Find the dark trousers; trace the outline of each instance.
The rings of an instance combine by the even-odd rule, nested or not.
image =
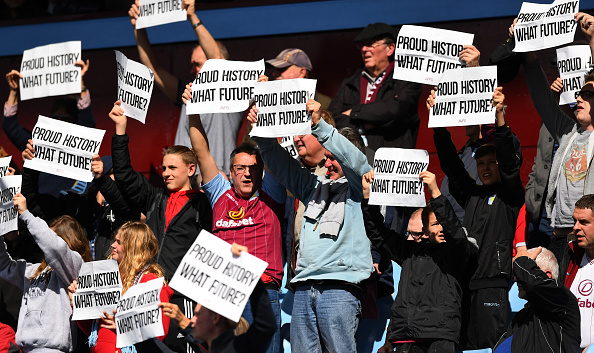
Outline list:
[[[400,353],[456,353],[456,345],[453,341],[445,340],[430,340],[428,341],[419,342],[411,343],[407,343],[395,344],[395,352]]]
[[[508,323],[508,317],[510,310],[510,306],[508,297],[509,291],[505,288],[483,288],[470,292],[470,311],[466,330],[465,345],[460,349],[469,350],[491,348],[495,345],[502,334],[506,331]]]
[[[179,335],[181,331],[177,324],[174,320],[170,320],[170,324],[168,333],[163,342],[171,350],[178,353],[195,353],[186,340],[183,335]],[[197,303],[179,293],[176,290],[170,299],[170,303],[178,305],[179,308],[185,316],[191,319],[194,314],[194,309]]]

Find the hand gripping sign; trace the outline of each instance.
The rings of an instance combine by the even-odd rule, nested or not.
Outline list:
[[[52,119],[40,115],[32,133],[35,155],[33,159],[25,161],[24,167],[68,178],[89,182],[94,179],[90,169],[92,156],[98,153],[105,130],[94,129]]]
[[[206,231],[202,230],[194,243],[181,261],[170,283],[172,288],[213,311],[238,323],[248,299],[268,264],[248,253],[243,253],[238,258],[231,254],[231,245]]]
[[[11,160],[12,157],[10,156],[6,157],[4,157],[0,158],[0,178],[5,176],[8,173]]]
[[[526,52],[539,50],[553,47],[573,42],[574,35],[577,27],[574,16],[579,10],[579,0],[557,0],[550,4],[539,4],[524,2],[518,15],[516,24],[514,28],[515,47],[513,51],[518,52]]]
[[[24,76],[20,79],[20,99],[25,100],[43,97],[79,93],[81,92],[81,68],[74,65],[76,61],[81,60],[81,41],[73,41],[68,42],[46,45],[23,51],[20,73]]]
[[[5,176],[0,179],[0,236],[12,231],[18,230],[18,210],[14,207],[13,198],[15,194],[20,192],[22,181],[22,175],[14,175],[10,176]]]
[[[152,93],[154,80],[154,72],[144,65],[129,59],[119,51],[115,51],[117,68],[118,82],[118,100],[122,101],[121,107],[123,108],[125,115],[133,118],[145,124],[146,116]]]
[[[142,283],[136,284],[129,288],[119,301],[117,308],[117,313],[115,318],[116,324],[116,332],[117,336],[116,347],[120,348],[144,341],[148,339],[164,335],[162,319],[162,312],[158,305],[160,302],[160,295],[165,278],[161,277]]]
[[[381,148],[376,151],[373,168],[375,173],[375,177],[370,187],[370,193],[369,204],[380,205],[418,207],[424,207],[426,203],[424,191],[424,186],[419,176],[421,172],[426,171],[429,163],[429,156],[426,150],[392,148]]]
[[[102,317],[104,311],[110,315],[116,309],[121,296],[122,288],[122,284],[118,264],[116,260],[103,260],[83,263],[77,281],[77,291],[75,292],[72,300],[73,304],[73,313],[72,320],[79,320],[94,319]]]
[[[264,60],[253,62],[233,61],[220,59],[208,59],[193,82],[192,91],[192,96],[186,107],[187,114],[243,112],[249,107],[249,103],[253,96],[254,87],[260,75],[264,74]]]
[[[485,66],[479,67],[463,68],[445,71],[437,87],[435,105],[429,110],[429,128],[455,126],[462,126],[493,123],[495,119],[492,102],[492,97],[497,85],[497,66]]]
[[[169,23],[184,21],[187,19],[187,11],[182,8],[182,0],[139,0],[139,16],[136,21],[136,29],[140,29]]]
[[[436,84],[445,70],[466,66],[466,62],[460,61],[459,54],[465,45],[471,45],[475,35],[461,32],[410,25],[403,25],[399,32],[396,42],[394,74],[392,78],[396,79],[425,84]]]
[[[560,76],[563,82],[563,87],[560,96],[559,105],[566,104],[575,103],[577,98],[577,94],[585,83],[584,78],[585,74],[592,68],[592,57],[589,45],[576,45],[557,49],[557,65]]]
[[[311,118],[306,109],[306,104],[309,99],[313,99],[315,92],[317,80],[298,78],[300,79],[281,80],[266,82],[257,82],[254,89],[254,96],[255,104],[258,110],[257,123],[253,126],[250,136],[269,137],[282,137],[288,135],[303,135],[311,133]]]

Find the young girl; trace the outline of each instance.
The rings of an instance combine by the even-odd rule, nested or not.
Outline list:
[[[28,263],[24,260],[13,260],[8,253],[4,239],[0,235],[0,276],[23,290],[23,297],[20,310],[16,335],[16,343],[25,352],[69,352],[73,350],[73,332],[75,328],[70,320],[72,313],[67,290],[68,285],[77,277],[83,261],[92,261],[90,250],[84,231],[78,222],[70,216],[61,216],[51,221],[49,225],[39,218],[35,217],[28,211],[25,197],[19,193],[13,197],[14,204],[22,220],[43,252],[44,258],[40,264]]]
[[[119,229],[111,246],[112,252],[109,258],[114,259],[118,262],[123,287],[122,295],[133,285],[146,282],[164,276],[164,270],[153,261],[159,250],[155,236],[147,225],[139,222],[127,222]],[[85,333],[89,334],[89,343],[92,352],[99,353],[99,352],[112,353],[116,351],[116,328],[114,316],[104,312],[105,317],[99,320],[89,321],[79,321],[79,326]],[[164,283],[160,296],[161,302],[168,302],[174,290]],[[158,337],[161,341],[167,334],[169,326],[169,317],[163,315],[162,321],[165,335]],[[69,289],[73,293],[77,289],[74,283]],[[122,351],[129,351],[123,347]],[[127,347],[133,351],[132,346]]]

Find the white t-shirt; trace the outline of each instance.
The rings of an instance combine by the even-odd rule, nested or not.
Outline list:
[[[580,311],[581,321],[581,346],[583,349],[594,342],[594,260],[592,260],[585,254],[584,254],[577,273],[570,290],[577,298]]]

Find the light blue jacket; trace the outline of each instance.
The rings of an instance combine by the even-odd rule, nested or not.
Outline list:
[[[310,280],[340,280],[356,284],[370,277],[373,268],[369,241],[366,235],[361,209],[362,189],[361,180],[363,175],[371,170],[365,155],[333,127],[322,120],[312,128],[312,133],[340,164],[348,182],[348,188],[343,223],[336,238],[320,236],[315,220],[304,218],[302,224],[299,251],[296,263],[296,275],[291,282],[295,283]],[[300,200],[307,205],[322,177],[314,175],[286,152],[274,139],[264,138],[253,138],[260,146],[262,156],[268,169],[276,178],[283,185]]]

